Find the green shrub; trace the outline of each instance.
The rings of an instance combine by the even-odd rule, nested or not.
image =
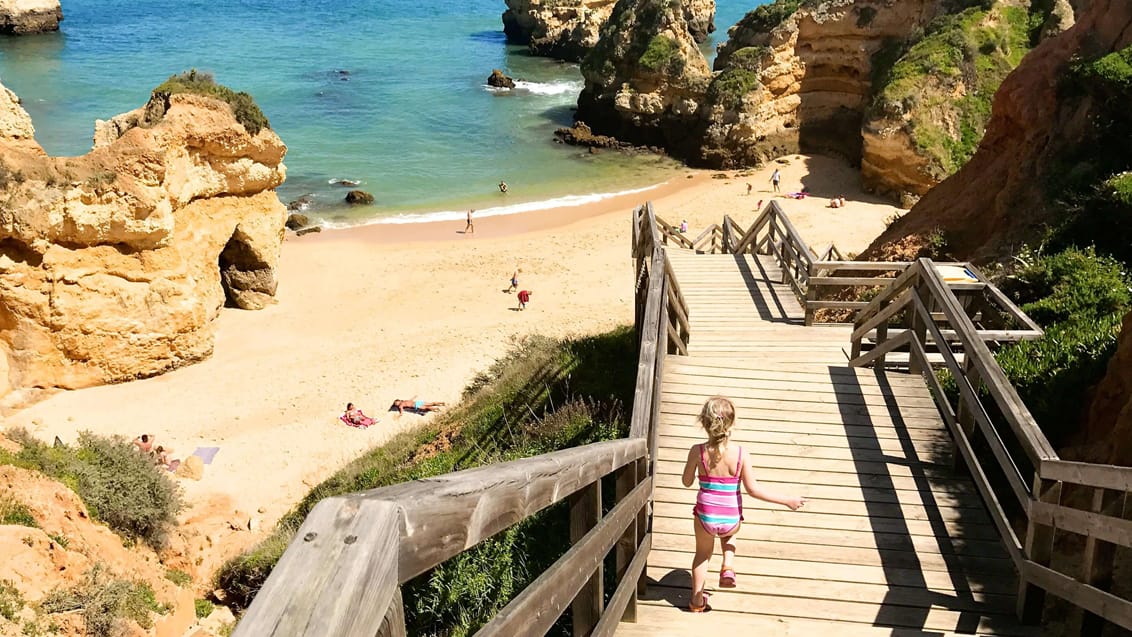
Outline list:
[[[103,437],[84,432],[80,433],[77,446],[48,446],[22,430],[12,430],[7,434],[23,446],[18,453],[0,452],[0,463],[11,464],[38,471],[58,480],[75,491],[84,502],[93,518],[106,523],[109,527],[129,540],[141,540],[156,548],[163,546],[168,529],[174,524],[182,503],[178,489],[166,473],[157,468],[149,457],[137,452],[130,442],[120,437]]]
[[[9,495],[0,496],[0,525],[15,525],[36,528],[40,527],[30,508],[25,504],[15,499]]]
[[[270,129],[269,121],[251,96],[245,92],[238,92],[217,83],[211,74],[192,70],[171,76],[153,91],[153,97],[163,99],[174,94],[187,93],[212,97],[225,102],[230,106],[237,121],[252,135],[256,135],[263,129]]]
[[[194,604],[195,614],[198,619],[203,619],[211,615],[215,607],[213,603],[206,599],[195,599]]]
[[[671,38],[658,34],[651,38],[644,53],[639,59],[639,64],[646,69],[653,72],[668,75],[677,75],[683,71],[684,65],[679,43]]]
[[[279,524],[272,536],[259,546],[222,566],[215,582],[234,606],[245,607],[257,592],[309,510],[324,498],[502,461],[506,461],[626,435],[627,427],[626,405],[633,393],[637,360],[636,343],[632,330],[620,329],[608,334],[563,343],[537,337],[518,347],[470,383],[462,403],[420,429],[401,433],[382,447],[371,450],[314,488]],[[410,581],[403,588],[410,634],[464,635],[472,633],[565,550],[568,525],[565,507],[554,506]]]
[[[59,534],[49,534],[49,538],[58,545],[62,548],[66,549],[69,545],[69,539],[65,535]]]
[[[735,67],[729,67],[715,76],[708,88],[707,95],[709,102],[731,109],[736,109],[740,107],[745,96],[759,86],[759,80],[756,74],[743,68]]]
[[[179,587],[185,588],[192,584],[192,577],[187,573],[178,569],[170,569],[166,571],[165,577]]]
[[[783,23],[794,14],[803,3],[801,0],[775,0],[770,3],[761,5],[746,14],[738,23],[737,27],[763,33],[770,31]]]
[[[767,55],[769,51],[769,47],[746,47],[739,49],[732,53],[727,63],[728,68],[742,69],[751,72],[756,73],[761,69],[762,61]]]
[[[0,580],[0,616],[9,621],[14,621],[21,609],[25,606],[25,602],[20,592],[10,580]]]
[[[43,610],[52,613],[82,611],[86,634],[109,637],[122,633],[125,620],[133,620],[145,629],[153,626],[151,613],[166,611],[164,607],[156,602],[153,590],[144,582],[135,582],[115,577],[101,564],[97,564],[85,574],[83,581],[70,588],[53,590],[41,603]]]
[[[1056,445],[1062,444],[1078,426],[1087,392],[1103,375],[1116,345],[1122,316],[1132,304],[1132,292],[1121,264],[1114,259],[1097,255],[1091,249],[1071,249],[1051,255],[1023,254],[1023,265],[1001,284],[1003,289],[1019,303],[1022,310],[1044,326],[1045,334],[1037,340],[1021,342],[1003,347],[996,355],[999,364],[1048,438]]]

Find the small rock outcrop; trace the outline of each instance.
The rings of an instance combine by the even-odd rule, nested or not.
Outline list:
[[[586,85],[579,97],[576,120],[588,123],[595,131],[632,144],[667,148],[673,155],[686,156],[698,147],[700,127],[698,111],[711,75],[711,71],[692,37],[680,5],[661,0],[623,0],[616,5],[602,31],[600,40],[581,66]]]
[[[1132,123],[1127,107],[1131,80],[1111,76],[1109,69],[1128,69],[1132,56],[1132,4],[1121,0],[1093,0],[1069,30],[1038,45],[1004,81],[994,97],[991,117],[975,155],[955,174],[928,192],[911,210],[876,239],[860,258],[884,258],[909,237],[945,232],[950,252],[977,260],[1000,258],[1013,246],[1040,239],[1044,227],[1068,221],[1072,209],[1067,201],[1123,190],[1128,198],[1128,180],[1113,179],[1113,174],[1132,169],[1132,155],[1115,139],[1127,139]],[[1082,219],[1083,223],[1098,224],[1088,232],[1090,242],[1111,242],[1129,236],[1129,203],[1105,210],[1102,196]],[[1102,65],[1102,71],[1089,75],[1082,68],[1084,61]]]
[[[59,22],[63,20],[63,14],[59,0],[0,0],[0,34],[11,34],[16,35],[57,31],[59,27]]]
[[[515,81],[506,75],[499,69],[494,69],[486,81],[487,85],[499,88],[506,88],[511,89],[515,88]]]
[[[557,139],[566,144],[593,148],[617,148],[623,145],[620,141],[612,137],[594,134],[586,123],[578,121],[573,126],[556,129],[554,134]]]
[[[532,54],[575,62],[580,62],[596,44],[602,27],[612,13],[616,0],[507,0],[508,9],[502,15],[504,31],[510,42],[527,45]],[[705,41],[714,29],[715,0],[688,0],[682,3],[684,17],[690,32],[698,43]]]
[[[275,273],[287,212],[273,190],[285,179],[285,145],[269,128],[249,135],[226,102],[194,94],[162,95],[160,117],[148,117],[147,106],[99,125],[95,149],[81,157],[48,157],[33,139],[30,121],[10,92],[0,87],[0,234],[0,404],[18,404],[25,388],[75,388],[151,376],[210,356],[217,316],[224,304],[255,310],[270,302],[276,286]]]
[[[352,205],[366,205],[374,203],[375,199],[371,193],[359,190],[350,190],[345,197],[345,202]]]

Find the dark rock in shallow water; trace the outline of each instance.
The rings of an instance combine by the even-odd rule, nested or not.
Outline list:
[[[372,194],[359,190],[351,190],[346,194],[345,201],[350,204],[370,204],[374,203],[374,197]]]
[[[511,89],[516,87],[513,78],[506,76],[500,69],[494,69],[487,80],[487,84],[494,87]]]
[[[598,135],[594,135],[588,125],[583,122],[576,122],[574,126],[556,129],[554,133],[556,137],[565,143],[573,145],[603,148],[619,148],[627,145],[613,137]]]
[[[320,233],[322,229],[322,226],[310,226],[297,231],[295,236],[302,236],[306,234],[313,233]]]
[[[305,215],[297,213],[291,213],[288,217],[285,224],[287,228],[293,231],[296,231],[309,225],[309,218]]]
[[[305,210],[309,208],[313,201],[312,195],[303,195],[303,196],[287,204],[287,209],[292,212]]]

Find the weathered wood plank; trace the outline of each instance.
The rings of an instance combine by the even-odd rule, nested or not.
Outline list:
[[[647,504],[652,479],[646,479],[638,485],[630,495],[620,502],[579,542],[575,544],[559,559],[529,585],[476,634],[480,637],[521,635],[538,636],[544,635],[574,598],[614,545],[631,521],[635,519],[639,510]]]
[[[318,636],[371,637],[377,633],[394,599],[397,588],[398,537],[401,523],[400,507],[395,503],[336,497],[324,500],[314,507],[233,632],[235,637],[286,636],[314,637]]]

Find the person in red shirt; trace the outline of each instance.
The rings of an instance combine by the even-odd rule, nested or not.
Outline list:
[[[528,290],[521,290],[518,294],[518,310],[525,310],[526,305],[529,301],[532,292]]]

